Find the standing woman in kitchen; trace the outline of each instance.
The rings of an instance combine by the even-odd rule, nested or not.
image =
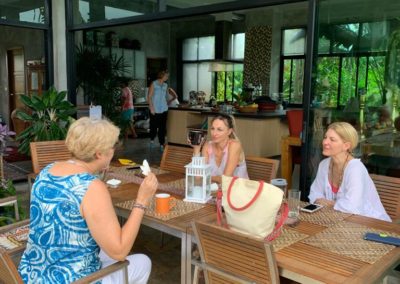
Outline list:
[[[121,116],[126,128],[124,133],[125,139],[126,141],[128,138],[128,132],[130,129],[133,137],[133,138],[137,138],[137,136],[133,123],[134,106],[133,103],[133,95],[131,90],[129,87],[128,79],[124,78],[121,82],[121,91],[122,111]]]
[[[166,82],[168,80],[169,74],[167,70],[161,70],[157,75],[157,79],[150,84],[148,99],[150,111],[150,147],[154,147],[154,140],[157,135],[158,137],[161,151],[163,151],[165,144],[166,126],[168,114],[168,86]]]

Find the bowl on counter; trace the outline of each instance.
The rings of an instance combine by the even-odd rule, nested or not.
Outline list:
[[[253,101],[258,104],[258,108],[260,112],[267,111],[271,111],[276,110],[277,105],[276,101],[272,100],[269,96],[260,96]]]
[[[254,105],[242,106],[240,106],[236,109],[241,113],[256,113],[258,110],[259,106],[256,104],[252,104]]]
[[[258,110],[262,112],[263,111],[271,111],[276,110],[277,105],[276,103],[268,102],[259,102],[258,105]]]

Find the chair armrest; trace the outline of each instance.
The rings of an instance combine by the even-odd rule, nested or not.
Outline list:
[[[0,206],[5,206],[13,204],[17,202],[17,197],[15,196],[10,196],[8,197],[0,198]]]
[[[26,220],[19,221],[12,224],[11,224],[5,226],[1,226],[0,229],[0,233],[4,233],[10,231],[19,227],[25,226],[25,225],[29,224],[30,220],[31,219],[24,219]]]
[[[123,260],[125,261],[120,261],[101,269],[98,271],[78,280],[72,283],[77,284],[82,284],[91,283],[95,281],[99,280],[111,274],[120,270],[126,270],[127,272],[127,266],[129,265],[129,261],[127,260]],[[126,279],[126,283],[128,283],[127,280],[129,279]],[[127,274],[128,273],[124,274],[127,275]]]

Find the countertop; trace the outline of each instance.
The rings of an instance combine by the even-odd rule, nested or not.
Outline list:
[[[259,119],[274,118],[278,117],[283,118],[281,117],[286,117],[286,111],[284,110],[277,110],[273,111],[267,111],[252,113],[242,113],[234,111],[232,114],[235,117],[250,118]],[[171,107],[170,110],[187,111],[199,112],[206,115],[217,115],[221,112],[211,111],[210,107],[201,108],[183,107]]]

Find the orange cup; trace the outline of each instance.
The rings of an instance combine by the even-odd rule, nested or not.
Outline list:
[[[156,213],[161,214],[168,214],[171,208],[172,209],[176,204],[176,200],[175,198],[170,196],[170,194],[164,193],[160,193],[155,195],[156,207]]]

